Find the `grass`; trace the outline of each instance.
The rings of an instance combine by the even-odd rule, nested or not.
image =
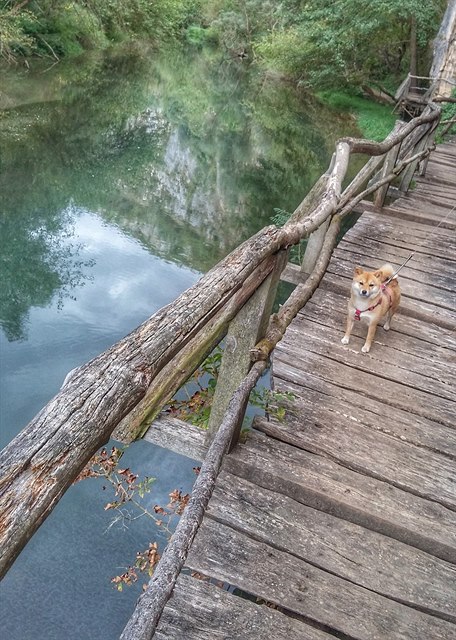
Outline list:
[[[397,117],[392,111],[392,106],[380,104],[359,95],[351,94],[340,91],[325,91],[317,94],[319,98],[322,102],[338,111],[349,112],[355,116],[357,125],[364,137],[372,140],[379,141],[383,140],[392,130]]]

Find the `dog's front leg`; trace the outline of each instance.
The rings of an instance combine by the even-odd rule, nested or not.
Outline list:
[[[347,317],[346,332],[344,336],[341,340],[342,344],[348,344],[353,327],[354,323],[354,318],[350,310]]]
[[[361,350],[363,351],[361,352],[368,353],[370,350],[370,348],[376,332],[378,322],[373,320],[369,325],[368,330],[368,331],[365,343]]]

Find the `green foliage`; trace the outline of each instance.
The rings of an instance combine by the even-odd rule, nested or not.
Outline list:
[[[444,137],[449,135],[452,136],[456,135],[456,122],[450,123],[450,121],[456,119],[456,103],[443,103],[442,106],[441,122],[448,123],[439,126],[437,137],[436,138],[437,142],[442,142]],[[456,97],[456,90],[453,90],[451,96],[454,100]],[[445,135],[442,137],[442,133]]]
[[[271,31],[256,43],[256,51],[266,64],[292,76],[304,86],[321,89],[331,87],[361,86],[368,81],[380,80],[388,74],[403,75],[409,62],[409,44],[412,16],[416,21],[419,58],[426,65],[428,53],[427,49],[430,39],[435,36],[440,18],[445,7],[443,0],[435,0],[425,3],[418,0],[383,0],[367,3],[363,0],[316,0],[306,3],[287,0],[283,6],[287,8],[288,22],[285,28]],[[299,9],[291,16],[292,8]]]
[[[212,30],[206,29],[198,25],[192,24],[186,28],[185,36],[187,43],[197,48],[202,48],[206,44],[211,42],[216,43],[216,36]]]
[[[213,352],[209,354],[184,387],[183,390],[186,396],[184,399],[173,399],[169,404],[166,411],[175,417],[188,422],[203,429],[207,429],[209,421],[211,407],[219,373],[221,361],[223,353],[221,347],[216,347]]]
[[[279,3],[269,0],[131,0],[32,0],[25,4],[19,0],[7,0],[0,10],[1,55],[9,60],[19,56],[35,54],[55,57],[78,54],[81,50],[103,47],[110,42],[142,37],[156,44],[169,40],[184,42],[199,49],[216,44],[229,61],[258,62],[265,69],[278,71],[292,78],[305,88],[317,89],[359,87],[367,83],[385,81],[392,89],[409,69],[412,25],[416,25],[416,43],[423,72],[427,72],[431,43],[446,5],[445,0],[378,0],[368,3],[363,0],[311,0],[284,0]]]
[[[341,91],[325,91],[317,94],[320,99],[327,105],[333,108],[339,112],[349,112],[355,116],[357,125],[363,136],[371,140],[380,141],[384,139],[393,129],[396,118],[392,111],[392,107],[376,103],[359,95],[354,94]]]
[[[133,473],[129,468],[120,468],[119,465],[125,450],[113,447],[109,453],[105,447],[92,457],[76,479],[75,483],[91,478],[102,479],[104,491],[108,486],[114,493],[114,500],[105,504],[104,511],[114,511],[116,515],[111,523],[110,527],[119,522],[125,527],[135,519],[145,516],[154,521],[157,526],[163,528],[170,536],[175,525],[176,518],[181,516],[190,498],[190,494],[184,494],[178,489],[174,489],[169,495],[169,503],[164,507],[156,504],[150,509],[144,502],[145,496],[150,493],[155,478],[147,477],[139,481],[138,475]],[[160,558],[157,542],[150,542],[146,551],[136,553],[135,563],[125,568],[123,573],[112,578],[111,582],[120,593],[124,586],[130,586],[138,580],[138,573],[144,573],[150,578]],[[138,515],[127,510],[125,506],[133,506]],[[195,472],[200,472],[196,467]]]
[[[111,42],[140,37],[157,42],[176,38],[197,12],[198,0],[127,0],[39,0],[31,0],[27,3],[17,0],[7,0],[0,9],[0,54],[9,62],[24,56],[37,55],[56,58],[78,54],[85,50],[104,47]]]
[[[283,422],[287,414],[291,409],[291,405],[297,396],[294,393],[285,391],[277,391],[266,388],[261,388],[260,390],[254,389],[251,393],[249,401],[251,405],[261,408],[271,417],[281,422]]]
[[[278,28],[281,23],[282,4],[267,0],[215,0],[217,1],[207,0],[202,4],[203,21],[209,24],[217,36],[220,46],[226,51],[234,55],[242,54],[252,57],[254,53],[254,46],[258,39],[272,30]]]
[[[8,5],[0,9],[0,56],[8,62],[13,62],[18,52],[20,52],[25,55],[30,55],[36,51],[36,44],[33,37],[28,34],[36,26],[37,22],[36,18],[31,12],[24,10],[19,13]]]
[[[290,250],[290,262],[297,264],[301,264],[304,254],[307,243],[307,239],[301,240],[299,244],[293,246]],[[272,223],[280,227],[284,225],[288,221],[292,214],[289,212],[279,208],[274,208],[275,215],[271,217]]]
[[[214,351],[208,356],[186,384],[183,389],[186,395],[184,399],[173,399],[165,410],[172,415],[201,428],[207,429],[210,416],[210,412],[218,378],[223,352],[220,347],[216,347]],[[254,389],[251,393],[249,402],[251,406],[259,407],[281,422],[286,414],[285,402],[291,402],[296,396],[290,392],[278,392],[265,388]],[[198,388],[192,393],[195,383]]]

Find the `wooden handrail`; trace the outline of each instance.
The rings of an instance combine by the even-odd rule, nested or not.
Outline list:
[[[178,576],[185,563],[189,549],[203,518],[205,509],[212,494],[222,461],[251,391],[267,366],[267,357],[284,334],[286,328],[298,312],[315,291],[324,275],[334,248],[340,226],[340,216],[335,216],[327,232],[323,248],[311,275],[306,282],[295,289],[287,304],[282,307],[279,314],[280,322],[275,321],[277,316],[271,320],[267,333],[269,337],[267,348],[262,344],[261,354],[248,374],[234,392],[225,415],[203,462],[192,492],[191,498],[161,559],[147,588],[139,598],[134,612],[122,634],[120,640],[151,640],[165,605],[171,594]]]
[[[371,193],[395,177],[399,171],[429,154],[429,144],[414,154],[415,141],[406,158],[401,155],[393,171],[376,179],[365,189],[364,181],[378,169],[386,153],[401,143],[403,148],[407,140],[422,126],[438,123],[441,109],[431,104],[421,115],[392,133],[382,142],[345,138],[337,142],[333,162],[323,178],[324,189],[310,209],[302,203],[283,227],[267,226],[237,248],[189,289],[112,347],[69,375],[58,393],[14,440],[0,454],[0,576],[4,574],[28,540],[52,510],[60,498],[95,452],[106,443],[115,430],[117,436],[127,441],[142,436],[145,422],[156,415],[225,333],[229,323],[272,271],[278,253],[298,243],[338,214],[344,215],[351,210],[362,194]],[[352,153],[370,154],[373,158],[344,191],[342,187]]]

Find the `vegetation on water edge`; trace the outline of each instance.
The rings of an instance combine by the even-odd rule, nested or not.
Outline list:
[[[197,0],[131,0],[127,2],[120,0],[30,0],[3,0],[0,7],[0,55],[9,62],[33,56],[41,56],[59,59],[63,56],[77,55],[86,50],[102,48],[109,44],[129,39],[143,38],[151,40],[155,44],[178,38],[181,32],[197,15]]]
[[[456,136],[456,103],[449,103],[443,103],[442,108],[441,124],[437,137],[437,142],[441,141],[441,136],[442,132],[445,132],[445,135]],[[452,91],[452,99],[456,99],[456,89]]]
[[[244,63],[256,62],[266,70],[280,72],[306,88],[317,89],[355,87],[402,78],[405,72],[422,63],[425,72],[431,56],[431,44],[446,6],[445,0],[380,0],[369,4],[361,0],[339,0],[336,4],[331,0],[284,0],[279,3],[268,0],[131,0],[16,0],[4,0],[0,5],[0,55],[8,61],[36,55],[58,58],[123,40],[143,38],[158,44],[168,41],[184,42],[193,47],[215,46],[221,54]]]
[[[393,113],[393,106],[378,103],[363,97],[362,95],[340,91],[324,91],[317,94],[323,103],[334,108],[340,112],[347,112],[351,113],[355,116],[357,125],[363,136],[369,139],[377,141],[381,141],[390,133],[393,128],[397,115]]]
[[[213,400],[223,354],[221,347],[217,346],[194,373],[184,386],[182,390],[184,395],[181,399],[175,398],[167,405],[166,412],[176,418],[190,423],[203,429],[207,429]],[[279,392],[264,387],[253,390],[250,396],[249,403],[252,407],[257,407],[279,421],[284,421],[287,409],[287,404],[293,401],[296,396],[290,392]],[[244,428],[249,428],[249,418],[244,419]]]

